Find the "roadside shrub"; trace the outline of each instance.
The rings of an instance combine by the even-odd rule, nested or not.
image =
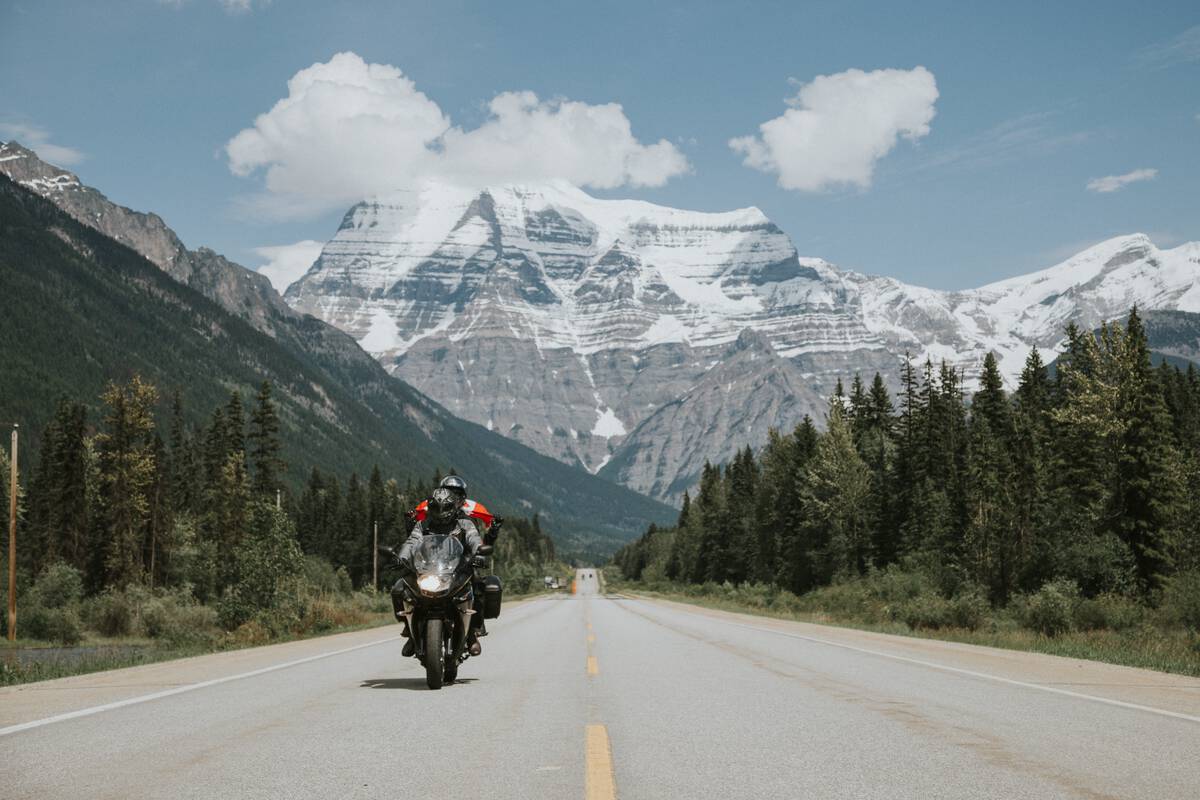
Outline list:
[[[62,562],[48,565],[38,577],[29,596],[33,603],[45,609],[61,609],[79,602],[83,593],[83,581],[81,572],[73,567]]]
[[[212,641],[217,635],[218,614],[216,610],[198,603],[191,594],[190,588],[185,587],[172,591],[161,591],[147,601],[140,610],[140,618],[142,629],[147,636],[179,644]]]
[[[734,602],[755,608],[767,608],[771,605],[778,590],[774,585],[759,583],[745,583],[733,588],[729,593],[729,599]]]
[[[793,613],[802,611],[802,603],[800,598],[790,591],[785,589],[778,592],[775,597],[772,604],[772,608],[785,612]]]
[[[383,592],[376,592],[364,589],[355,592],[353,596],[356,606],[369,614],[392,613],[392,606],[389,595]]]
[[[1074,610],[1074,626],[1080,630],[1101,630],[1124,631],[1134,628],[1141,624],[1145,618],[1145,609],[1138,603],[1128,598],[1113,594],[1106,594],[1093,598],[1080,600]]]
[[[77,611],[73,608],[48,608],[38,605],[30,605],[18,616],[17,631],[21,637],[54,642],[65,645],[76,645],[83,637],[83,628]]]
[[[896,564],[891,564],[884,570],[871,573],[867,579],[873,594],[885,603],[897,603],[907,601],[922,595],[935,593],[932,583],[924,573],[914,569],[906,569]]]
[[[990,606],[979,590],[972,588],[964,591],[949,601],[947,609],[947,619],[950,626],[974,631],[983,626],[988,617]]]
[[[530,592],[541,579],[533,565],[525,562],[518,562],[509,566],[500,574],[506,594],[518,595]]]
[[[848,617],[859,621],[873,621],[876,616],[874,608],[875,604],[866,581],[854,580],[837,583],[811,591],[801,598],[801,602],[806,610],[826,612],[832,615]]]
[[[131,636],[134,632],[139,613],[136,600],[127,592],[114,589],[110,589],[90,599],[84,606],[84,617],[89,627],[104,636],[115,637]]]
[[[250,620],[237,627],[230,635],[230,639],[233,644],[243,646],[253,646],[268,643],[272,637],[270,631],[257,620]]]
[[[944,628],[951,624],[951,603],[937,594],[923,594],[898,605],[895,609],[894,616],[913,630]]]
[[[1194,570],[1176,574],[1167,582],[1163,596],[1162,611],[1165,617],[1171,622],[1182,626],[1194,632],[1200,632],[1200,571]]]
[[[1049,637],[1054,637],[1067,632],[1071,629],[1076,606],[1079,601],[1079,587],[1075,582],[1067,579],[1055,579],[1044,584],[1040,590],[1028,598],[1025,622],[1026,626]]]
[[[338,573],[329,561],[320,556],[308,555],[303,558],[302,573],[305,582],[313,593],[338,593],[343,589]]]

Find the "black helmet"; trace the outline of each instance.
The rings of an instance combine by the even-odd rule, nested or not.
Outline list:
[[[454,492],[444,487],[439,487],[433,491],[428,502],[428,517],[431,522],[440,526],[445,526],[457,520],[460,512],[461,502]]]
[[[442,479],[439,485],[440,488],[445,488],[459,495],[460,501],[464,501],[467,496],[467,486],[464,480],[460,477],[456,475],[449,475]]]

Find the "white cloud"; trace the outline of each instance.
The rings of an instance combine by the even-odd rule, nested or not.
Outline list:
[[[1168,39],[1154,43],[1139,50],[1134,55],[1134,61],[1144,67],[1153,68],[1163,68],[1178,64],[1200,61],[1200,25],[1195,25]]]
[[[341,206],[368,196],[403,188],[427,177],[471,184],[534,181],[560,177],[582,186],[612,188],[623,185],[657,186],[689,169],[685,156],[666,139],[646,146],[636,139],[620,104],[593,105],[567,100],[542,101],[530,91],[498,94],[488,105],[489,116],[479,127],[468,130],[453,125],[448,116],[394,65],[369,64],[351,51],[300,71],[288,81],[288,94],[225,145],[230,168],[237,175],[248,176],[264,170],[266,192],[249,201],[258,211],[287,218]]]
[[[85,155],[77,149],[55,144],[49,141],[50,134],[45,130],[37,126],[19,122],[0,122],[0,139],[13,140],[34,151],[44,160],[58,166],[69,166],[79,163],[85,159]]]
[[[1158,169],[1142,168],[1120,175],[1112,175],[1090,180],[1085,187],[1089,190],[1100,193],[1109,193],[1117,191],[1132,183],[1154,179],[1158,173]]]
[[[253,10],[257,6],[260,10],[271,4],[271,0],[219,0],[221,5],[228,14],[240,14],[247,13]]]
[[[266,263],[258,267],[258,271],[269,279],[273,287],[282,294],[289,285],[304,275],[316,260],[324,247],[324,243],[312,240],[303,240],[292,244],[254,248],[254,252],[266,260]]]
[[[228,13],[232,15],[244,14],[253,10],[256,5],[261,8],[270,4],[271,0],[236,0],[218,0],[219,5]],[[191,1],[189,0],[156,0],[161,5],[181,9]]]
[[[832,75],[819,76],[811,82],[802,85],[783,115],[759,125],[759,135],[731,139],[728,146],[744,156],[745,165],[777,174],[780,187],[813,192],[839,185],[870,186],[876,162],[893,150],[899,137],[915,140],[927,135],[936,112],[934,105],[939,95],[933,73],[919,66],[911,70],[886,69],[869,72],[853,69]]]
[[[1005,163],[1047,157],[1065,148],[1077,145],[1088,140],[1093,135],[1086,131],[1063,131],[1058,124],[1060,113],[1056,111],[1028,113],[1005,120],[955,145],[926,154],[918,163],[908,166],[904,171],[910,174],[948,166],[969,169],[994,167]]]

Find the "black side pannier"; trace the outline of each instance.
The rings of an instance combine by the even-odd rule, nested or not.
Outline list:
[[[483,613],[484,619],[494,619],[499,617],[501,608],[502,592],[501,580],[498,576],[492,575],[483,578]]]

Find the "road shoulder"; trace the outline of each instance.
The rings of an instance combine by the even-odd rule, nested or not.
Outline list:
[[[840,647],[964,674],[975,674],[981,679],[1028,685],[1065,694],[1076,694],[1120,704],[1129,704],[1200,719],[1200,679],[1143,669],[1031,652],[1010,650],[941,640],[917,638],[726,611],[681,602],[626,592],[613,597],[627,597],[639,602],[669,609],[722,625],[746,627],[809,641],[818,646]]]

